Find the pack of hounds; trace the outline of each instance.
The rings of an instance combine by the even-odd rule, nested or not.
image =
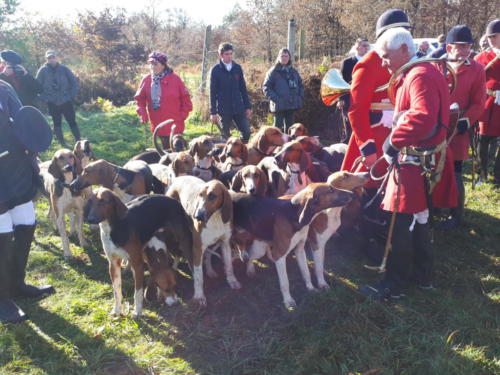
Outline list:
[[[212,265],[212,256],[222,258],[227,282],[232,289],[242,288],[233,271],[233,262],[239,259],[246,263],[246,274],[255,275],[255,261],[266,255],[275,264],[284,304],[288,308],[296,306],[290,292],[285,258],[293,251],[307,289],[311,291],[329,288],[324,276],[325,243],[342,226],[353,226],[361,210],[360,201],[364,184],[370,179],[367,173],[339,172],[345,151],[345,144],[333,144],[324,148],[316,137],[309,136],[305,125],[295,123],[286,134],[271,126],[260,127],[246,146],[239,138],[232,137],[225,141],[202,135],[187,143],[180,133],[170,138],[170,149],[164,150],[154,138],[156,147],[133,157],[122,167],[101,159],[97,161],[88,140],[78,141],[73,150],[61,149],[55,152],[51,161],[40,162],[40,172],[50,204],[50,214],[60,234],[65,258],[72,257],[65,225],[65,215],[69,216],[71,230],[76,232],[81,246],[86,246],[82,222],[99,225],[102,246],[109,263],[109,271],[114,293],[113,314],[122,314],[121,272],[123,263],[127,262],[134,277],[134,316],[141,315],[144,300],[172,305],[177,303],[176,287],[177,267],[181,261],[188,264],[194,284],[194,302],[206,305],[203,267],[207,277],[217,277]],[[316,287],[312,282],[305,249],[313,256]],[[150,271],[146,286],[145,269]]]

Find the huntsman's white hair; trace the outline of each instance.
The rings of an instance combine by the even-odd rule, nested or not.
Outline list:
[[[405,43],[408,47],[408,51],[411,58],[416,54],[415,45],[412,36],[410,32],[404,28],[400,27],[396,28],[393,28],[386,31],[378,38],[375,46],[375,50],[380,57],[384,54],[382,50],[384,47],[388,50],[394,50],[399,48]]]

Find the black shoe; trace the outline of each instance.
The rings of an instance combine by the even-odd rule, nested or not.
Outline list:
[[[11,299],[5,298],[0,298],[0,322],[5,323],[18,323],[23,321],[27,319],[27,317],[23,310],[18,307]]]
[[[452,216],[447,219],[443,221],[439,222],[434,225],[434,229],[444,231],[448,230],[455,229],[461,226],[461,220],[455,217]]]
[[[371,265],[380,265],[382,261],[384,252],[384,247],[374,238],[370,238],[366,243],[366,244],[363,249],[363,250],[365,254],[368,259],[368,263]]]
[[[418,289],[425,291],[429,291],[437,289],[430,283],[417,283],[416,285]]]
[[[383,281],[373,286],[368,285],[358,288],[358,291],[365,296],[371,299],[383,301],[386,300],[398,300],[404,296],[399,289],[394,287],[390,287],[386,282]]]
[[[13,297],[17,297],[36,298],[41,296],[48,295],[55,293],[54,287],[50,285],[44,285],[39,287],[27,284],[24,284],[13,291],[12,294]]]

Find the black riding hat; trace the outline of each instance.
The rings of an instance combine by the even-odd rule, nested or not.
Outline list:
[[[43,115],[37,108],[30,106],[23,106],[13,117],[14,122],[13,125],[13,129],[16,136],[21,143],[29,150],[33,152],[42,152],[48,149],[52,140],[52,131],[46,119]]]
[[[447,35],[446,40],[446,44],[473,44],[474,42],[470,28],[464,25],[457,25],[450,29]]]
[[[487,36],[491,36],[495,34],[500,33],[500,19],[495,19],[489,23],[486,29],[486,34]]]
[[[402,27],[409,28],[413,28],[410,23],[408,18],[405,12],[401,10],[397,9],[390,9],[383,13],[378,19],[376,26],[376,38],[378,39],[382,34],[382,33],[391,28]]]
[[[14,51],[10,50],[4,50],[0,52],[0,56],[2,60],[8,63],[15,65],[21,64],[23,60],[23,59],[19,54]]]

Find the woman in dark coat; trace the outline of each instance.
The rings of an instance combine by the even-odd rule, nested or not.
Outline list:
[[[39,288],[25,283],[25,272],[28,256],[36,227],[35,212],[32,200],[37,191],[39,181],[38,176],[38,169],[35,162],[35,153],[47,148],[52,138],[47,122],[41,113],[33,107],[26,107],[21,110],[21,104],[13,88],[5,82],[0,81],[0,234],[0,323],[15,323],[26,319],[26,315],[15,303],[11,298],[20,297],[37,297],[43,294],[53,292],[53,288],[49,286]]]
[[[0,79],[10,84],[16,92],[19,99],[24,106],[34,106],[37,95],[42,92],[42,87],[38,81],[21,65],[22,61],[22,57],[15,52],[10,50],[5,50],[0,53],[0,57],[3,65],[0,75]]]
[[[302,108],[303,102],[304,90],[302,80],[297,70],[293,68],[290,53],[288,49],[284,48],[279,51],[276,63],[267,73],[263,86],[264,93],[270,101],[270,112],[274,114],[274,125],[284,131],[294,123],[293,117],[295,110]]]

